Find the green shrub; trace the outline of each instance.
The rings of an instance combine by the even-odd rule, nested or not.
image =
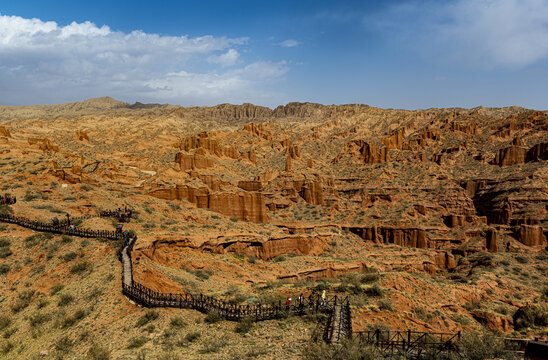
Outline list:
[[[51,319],[51,314],[47,313],[38,312],[29,317],[29,323],[31,327],[37,327],[47,322]]]
[[[201,337],[201,333],[197,331],[195,331],[187,334],[184,338],[185,341],[189,343],[193,342]]]
[[[93,344],[88,351],[87,355],[88,359],[93,360],[110,360],[110,351],[106,348],[96,344]]]
[[[209,324],[218,322],[222,320],[222,318],[220,314],[216,312],[209,312],[204,319],[204,322]]]
[[[245,318],[241,319],[237,324],[234,331],[241,334],[246,334],[252,330],[254,326],[254,323],[251,318]]]
[[[139,348],[145,344],[147,341],[148,343],[148,338],[145,336],[137,336],[139,337],[135,337],[131,338],[127,347],[128,349],[132,349]]]
[[[184,319],[180,316],[173,316],[175,317],[171,318],[170,325],[171,327],[182,328],[186,326],[187,324]]]
[[[59,257],[64,261],[67,262],[73,261],[72,260],[76,259],[77,255],[75,252],[69,252]]]
[[[513,316],[514,326],[515,330],[520,330],[530,328],[537,326],[541,327],[548,326],[548,306],[541,304],[534,304],[532,305],[527,305],[518,309]]]
[[[62,235],[61,238],[61,243],[65,244],[72,243],[74,239],[73,238],[72,236],[66,235]]]
[[[64,288],[64,285],[60,283],[54,283],[50,289],[50,295],[52,295],[52,296],[56,294]]]
[[[393,304],[390,300],[386,299],[378,301],[378,305],[379,309],[384,310],[390,311],[394,311],[395,310]]]
[[[378,281],[380,277],[378,272],[375,270],[365,270],[360,277],[360,281],[362,284],[366,284]]]
[[[18,294],[18,298],[16,300],[11,306],[11,310],[15,313],[16,313],[28,307],[34,294],[34,290],[25,290]]]
[[[11,323],[11,319],[9,316],[5,315],[0,315],[0,331],[3,330],[8,327]]]
[[[11,342],[7,341],[5,341],[0,344],[0,354],[2,354],[4,355],[9,353],[14,347],[14,346]]]
[[[459,352],[463,359],[472,360],[497,359],[501,358],[502,359],[511,358],[512,353],[507,350],[503,340],[490,333],[486,333],[482,334],[465,334],[457,344]]]
[[[63,353],[68,353],[72,348],[74,344],[72,340],[67,336],[64,336],[60,338],[55,342],[55,349]]]
[[[88,270],[91,267],[89,263],[85,261],[72,265],[70,269],[71,273],[76,274],[81,274]]]
[[[382,290],[378,284],[374,284],[374,285],[370,287],[365,290],[366,295],[370,296],[371,297],[381,297],[384,295],[384,291]]]
[[[276,263],[285,261],[286,259],[287,258],[283,255],[279,255],[275,257],[271,260]]]
[[[136,324],[136,327],[141,327],[147,324],[152,321],[156,320],[159,316],[159,314],[157,311],[153,310],[148,310],[146,313],[139,318]]]
[[[3,275],[9,273],[11,269],[9,264],[0,264],[0,275]]]
[[[219,352],[221,348],[229,344],[226,340],[215,339],[211,339],[204,342],[202,349],[198,351],[203,354],[215,353]]]
[[[528,259],[526,257],[519,255],[515,257],[515,259],[518,263],[523,264],[524,264],[528,263]]]
[[[0,215],[12,215],[13,213],[13,209],[8,205],[3,204],[1,205],[0,206]]]
[[[364,360],[374,360],[383,358],[382,354],[375,348],[361,343],[358,339],[354,338],[353,339],[345,340],[338,346],[333,346],[321,341],[311,341],[304,346],[300,357],[305,360],[345,360],[349,359]]]
[[[61,307],[67,306],[67,305],[71,304],[74,300],[74,296],[70,294],[61,294],[58,301],[57,305]]]
[[[252,264],[255,264],[257,260],[257,257],[254,255],[250,255],[248,258],[248,262]]]

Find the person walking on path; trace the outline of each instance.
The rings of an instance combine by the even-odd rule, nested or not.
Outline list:
[[[291,298],[291,297],[288,297],[286,301],[286,309],[288,312],[290,308]]]
[[[326,306],[326,292],[325,288],[322,292],[321,299],[321,306]]]

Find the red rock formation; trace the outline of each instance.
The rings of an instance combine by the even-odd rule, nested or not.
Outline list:
[[[238,159],[240,156],[239,152],[233,147],[223,147],[219,145],[218,140],[213,139],[209,138],[209,134],[204,132],[196,136],[192,136],[184,139],[181,139],[177,146],[180,150],[185,151],[202,148],[207,151],[211,154],[219,157],[223,156],[228,157],[234,159]]]
[[[424,229],[416,228],[402,228],[380,227],[342,227],[348,230],[364,239],[364,240],[371,241],[378,243],[390,243],[402,246],[425,248],[429,247],[428,241],[426,237],[426,232]]]
[[[300,152],[298,147],[295,145],[290,145],[286,150],[286,155],[292,158],[292,159],[296,159],[300,156]]]
[[[7,138],[11,138],[11,134],[9,130],[4,126],[0,126],[0,136],[7,137]]]
[[[403,128],[397,131],[396,131],[391,135],[387,137],[382,139],[383,144],[389,149],[402,149],[403,144],[405,136],[405,129]]]
[[[379,150],[378,151],[373,143],[369,144],[370,143],[364,143],[361,151],[364,157],[364,163],[374,164],[381,163],[389,161],[388,154],[388,150],[386,147]]]
[[[175,163],[179,165],[180,169],[183,171],[199,169],[205,169],[214,166],[214,162],[210,159],[198,154],[189,155],[178,152],[175,158]]]
[[[271,141],[272,139],[272,135],[266,130],[264,125],[261,123],[262,124],[248,123],[250,124],[245,124],[243,128],[244,130],[249,132],[252,134],[262,138],[266,140]]]
[[[458,131],[469,134],[473,135],[477,135],[478,133],[477,125],[475,124],[459,124],[455,122],[451,122],[451,130],[454,131]]]
[[[292,167],[291,158],[289,155],[286,160],[285,167],[284,171],[288,172],[292,171]]]
[[[88,141],[90,140],[88,134],[82,131],[77,131],[76,134],[76,139],[79,141],[84,141],[84,140]]]
[[[59,147],[58,146],[53,144],[51,140],[47,138],[28,138],[28,143],[31,145],[38,145],[39,149],[45,152],[48,151],[58,152],[59,151]]]
[[[546,238],[543,232],[543,228],[540,226],[525,225],[521,225],[518,231],[518,240],[525,245],[534,247],[535,246],[546,246]]]
[[[486,247],[489,252],[497,252],[498,250],[497,237],[497,233],[495,229],[490,229],[487,231],[486,242]]]
[[[301,197],[308,203],[314,205],[324,205],[323,192],[323,186],[321,181],[313,181],[309,182],[302,186],[300,193]]]
[[[527,149],[521,147],[515,146],[511,146],[506,148],[500,149],[496,155],[492,163],[500,166],[508,166],[525,163],[526,156],[527,152]]]
[[[313,166],[313,162],[310,158],[309,160],[308,158],[307,165],[308,168],[312,168]]]
[[[262,189],[263,185],[261,181],[239,181],[237,186],[247,191],[258,191]]]
[[[254,164],[258,163],[257,162],[257,158],[255,150],[251,150],[242,154],[242,159],[246,160]]]
[[[255,222],[268,222],[264,197],[261,193],[250,192],[230,193],[211,193],[207,187],[199,188],[194,188],[187,185],[178,185],[174,188],[153,190],[146,194],[159,198],[169,200],[184,199],[194,204],[199,208],[207,208],[225,215],[235,217],[241,220]]]
[[[545,160],[548,159],[548,142],[544,142],[546,143],[540,143],[535,145],[528,150],[526,156],[526,162],[537,161],[543,159]]]
[[[452,214],[447,216],[444,219],[445,224],[449,227],[451,228],[460,227],[464,226],[466,222],[466,216],[462,215],[456,215]]]

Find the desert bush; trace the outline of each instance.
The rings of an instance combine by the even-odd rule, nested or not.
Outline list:
[[[395,310],[393,304],[390,300],[386,299],[385,299],[378,301],[378,308],[382,310],[393,311]]]
[[[67,336],[64,336],[56,340],[54,345],[56,350],[61,352],[64,353],[68,353],[72,348],[74,344],[72,340]]]
[[[48,313],[37,312],[29,317],[29,323],[31,327],[37,327],[47,322],[51,319],[51,315]]]
[[[360,343],[358,339],[345,340],[339,347],[332,346],[322,341],[315,342],[311,341],[304,346],[301,355],[302,359],[309,360],[345,360],[349,359],[362,360],[373,360],[382,358],[382,354],[375,348]]]
[[[228,303],[234,305],[235,305],[239,304],[248,299],[248,296],[244,294],[240,293],[238,293],[233,297],[229,299]]]
[[[498,359],[511,359],[513,354],[507,350],[503,340],[490,333],[485,333],[481,334],[465,334],[457,344],[460,354],[464,359],[471,360]]]
[[[13,209],[8,205],[3,204],[1,205],[0,206],[0,215],[12,215],[13,213]]]
[[[384,295],[384,291],[382,290],[378,284],[374,284],[374,285],[370,287],[365,290],[366,295],[370,296],[371,297],[381,297]]]
[[[238,321],[238,322],[235,327],[234,331],[237,333],[242,334],[246,334],[252,330],[254,326],[254,321],[250,318],[246,317]]]
[[[69,252],[59,257],[64,261],[67,262],[74,260],[77,256],[76,252]]]
[[[221,315],[215,312],[209,312],[204,319],[204,322],[209,324],[218,322],[222,320],[222,319]]]
[[[140,317],[136,323],[136,327],[141,327],[147,324],[152,321],[156,320],[159,316],[158,312],[154,310],[148,310],[145,314]]]
[[[252,264],[255,264],[257,260],[257,257],[254,255],[250,255],[248,258],[248,262]]]
[[[180,316],[173,316],[175,317],[171,318],[170,325],[171,327],[178,328],[182,328],[186,326],[187,326],[187,324],[185,320]]]
[[[369,269],[361,273],[360,280],[360,281],[362,284],[366,284],[371,283],[378,281],[380,277],[379,273],[375,270],[371,270]]]
[[[66,306],[70,304],[74,301],[74,296],[70,294],[66,293],[60,295],[57,305],[60,307],[62,307]]]
[[[275,257],[271,260],[276,263],[285,261],[286,259],[287,258],[283,255],[279,255]]]
[[[71,266],[70,270],[72,274],[81,274],[91,268],[90,264],[88,262],[84,261]]]
[[[528,305],[520,308],[514,313],[513,317],[514,325],[514,329],[519,331],[520,330],[530,328],[537,326],[543,327],[544,326],[548,326],[548,306],[541,304],[535,304],[531,305]]]
[[[64,285],[60,283],[54,283],[50,289],[50,295],[54,295],[56,294],[64,288]]]
[[[15,313],[16,313],[28,307],[34,294],[34,290],[25,290],[18,294],[18,298],[15,301],[11,306],[11,310]]]
[[[11,319],[9,316],[5,315],[0,315],[0,331],[5,329],[5,328],[9,327],[11,323]]]
[[[137,336],[139,337],[135,337],[131,338],[128,344],[127,348],[130,349],[134,349],[139,348],[145,344],[147,341],[148,343],[148,338],[145,336]]]
[[[0,264],[0,275],[3,275],[9,273],[11,269],[9,264]]]
[[[195,341],[201,337],[201,333],[197,331],[193,331],[195,332],[191,332],[186,335],[185,334],[184,340],[188,343],[194,342]]]
[[[73,237],[68,235],[62,235],[61,238],[61,243],[65,244],[72,243],[73,241]]]
[[[93,344],[88,351],[87,355],[88,359],[93,360],[110,360],[110,351],[106,348],[96,344]]]
[[[528,263],[528,259],[526,257],[519,255],[515,257],[515,259],[518,263],[523,264],[524,264]]]
[[[229,345],[227,344],[229,343],[225,340],[217,339],[208,339],[208,340],[204,342],[203,347],[198,351],[202,354],[205,354],[216,353],[220,351],[222,347]]]
[[[12,343],[8,341],[5,341],[0,344],[0,354],[7,355],[14,347],[13,343]]]
[[[23,198],[23,199],[25,202],[29,202],[34,200],[38,198],[39,196],[30,190],[27,190]]]

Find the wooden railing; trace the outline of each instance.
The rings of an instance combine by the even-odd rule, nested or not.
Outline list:
[[[354,332],[352,337],[355,337],[361,342],[368,345],[373,345],[382,351],[385,356],[404,356],[416,358],[420,358],[422,354],[437,355],[445,353],[458,351],[457,342],[460,341],[461,333],[422,332],[412,331],[371,330],[367,331]]]

